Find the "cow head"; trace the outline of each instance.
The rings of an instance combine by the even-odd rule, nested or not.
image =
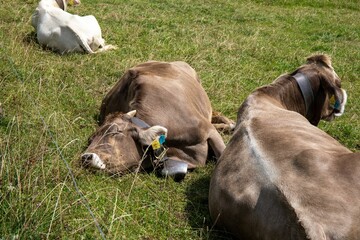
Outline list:
[[[82,2],[79,0],[41,0],[39,4],[40,7],[45,8],[52,7],[59,8],[65,11],[66,11],[67,5],[71,5],[70,6],[74,5],[78,5]]]
[[[63,10],[66,11],[67,5],[74,6],[72,5],[76,6],[74,5],[78,5],[82,2],[79,0],[49,0],[53,2],[53,6],[56,7],[58,7]]]
[[[68,5],[72,6],[75,5],[73,6],[78,5],[82,2],[79,0],[68,0],[66,1]]]
[[[317,125],[321,118],[322,119],[328,121],[332,120],[336,117],[341,116],[344,112],[345,107],[347,99],[347,95],[345,90],[341,88],[341,81],[331,65],[331,59],[326,55],[315,55],[307,58],[307,63],[298,69],[294,74],[300,72],[307,76],[310,82],[314,97],[314,101],[310,109],[311,113],[312,114],[308,114],[308,119],[313,125]]]
[[[93,168],[100,169],[110,173],[124,173],[136,169],[140,163],[143,167],[146,163],[141,161],[144,153],[143,146],[147,146],[151,144],[154,139],[161,135],[167,135],[167,129],[160,126],[155,126],[144,129],[132,123],[131,119],[136,113],[136,111],[132,111],[126,114],[120,113],[115,113],[108,116],[105,121],[89,139],[89,145],[84,154],[82,154],[81,159],[84,166],[89,166]]]

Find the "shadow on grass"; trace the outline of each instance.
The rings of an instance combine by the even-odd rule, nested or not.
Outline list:
[[[37,32],[33,31],[29,33],[24,36],[23,41],[25,43],[33,45],[37,45],[38,44],[37,40],[36,33]]]
[[[187,187],[186,192],[187,197],[188,201],[186,206],[186,210],[188,217],[189,223],[193,229],[198,229],[200,233],[200,237],[203,239],[216,240],[220,239],[225,240],[232,240],[234,239],[231,234],[222,229],[214,227],[211,219],[208,207],[208,195],[210,180],[210,176],[206,175],[208,176],[203,176],[197,179],[191,184]]]
[[[4,116],[4,114],[2,113],[0,113],[0,128],[3,128],[5,132],[8,127],[10,122],[11,121],[7,118],[9,117]]]

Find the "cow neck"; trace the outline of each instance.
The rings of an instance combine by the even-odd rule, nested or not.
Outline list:
[[[148,128],[151,126],[142,120],[136,117],[132,117],[131,116],[130,121],[136,125],[141,128]]]
[[[305,110],[307,119],[308,118],[309,120],[312,114],[312,111],[310,111],[310,108],[314,101],[314,96],[312,88],[309,80],[306,75],[305,75],[301,73],[296,73],[293,77],[296,81],[299,87],[305,103],[305,106],[306,110]]]

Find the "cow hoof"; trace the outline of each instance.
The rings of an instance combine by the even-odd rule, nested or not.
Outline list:
[[[169,176],[173,178],[176,182],[183,180],[187,172],[188,164],[182,161],[174,160],[169,158],[164,161],[164,166],[162,170],[161,171],[161,175],[166,177]]]

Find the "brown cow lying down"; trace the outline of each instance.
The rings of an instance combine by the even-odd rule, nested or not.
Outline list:
[[[222,226],[241,239],[316,239],[360,239],[360,153],[353,153],[330,136],[315,126],[320,119],[331,120],[343,113],[347,97],[346,93],[341,87],[340,80],[333,68],[329,57],[325,55],[316,55],[307,59],[307,63],[290,74],[282,75],[271,84],[257,89],[247,98],[238,111],[238,118],[234,134],[218,162],[211,179],[209,195],[209,206],[212,219],[218,226]]]
[[[223,140],[211,122],[212,110],[208,96],[202,87],[199,79],[194,69],[184,62],[146,62],[128,70],[106,96],[103,100],[100,111],[100,126],[90,139],[90,144],[82,157],[83,163],[113,174],[121,174],[136,169],[140,166],[144,169],[153,167],[154,163],[149,157],[143,158],[146,148],[155,141],[159,145],[160,139],[164,140],[167,150],[164,158],[160,161],[155,161],[156,164],[160,164],[162,174],[171,176],[180,181],[189,169],[204,165],[208,156],[208,144],[217,158],[220,156],[225,147]],[[155,155],[165,155],[155,148]]]

